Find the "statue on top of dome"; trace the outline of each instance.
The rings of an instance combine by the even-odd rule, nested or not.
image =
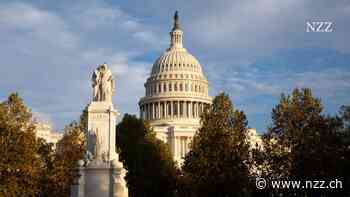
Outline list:
[[[180,26],[179,20],[178,11],[175,11],[174,18],[174,25],[173,30],[180,29],[181,29]]]
[[[105,63],[101,65],[94,71],[92,78],[93,96],[93,101],[104,101],[111,102],[112,100],[112,95],[114,94],[115,90],[115,84],[112,73],[108,68],[106,63]]]

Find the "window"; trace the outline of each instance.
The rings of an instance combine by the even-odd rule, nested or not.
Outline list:
[[[175,83],[174,86],[174,91],[177,91],[177,83]]]
[[[173,84],[169,83],[169,88],[168,86],[169,91],[172,91],[172,85]]]
[[[159,84],[158,87],[158,92],[161,93],[162,91],[161,84]]]
[[[178,115],[178,102],[174,102],[173,106],[174,108],[174,112],[173,110],[174,114],[174,115]]]
[[[181,83],[180,82],[179,87],[180,91],[183,91],[183,84]]]
[[[164,82],[163,87],[163,92],[166,92],[166,84]]]
[[[171,114],[171,107],[170,102],[167,102],[167,106],[168,108],[167,112],[170,117]]]

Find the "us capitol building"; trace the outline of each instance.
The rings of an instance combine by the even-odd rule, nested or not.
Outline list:
[[[204,74],[201,66],[198,60],[183,47],[183,32],[180,26],[177,11],[174,17],[174,24],[170,34],[170,47],[157,59],[153,65],[151,73],[145,84],[145,96],[140,99],[139,104],[141,118],[148,121],[155,132],[157,137],[168,144],[175,161],[182,163],[185,155],[189,150],[189,145],[194,135],[200,126],[200,115],[206,108],[210,106],[212,99],[208,94],[208,82]]]

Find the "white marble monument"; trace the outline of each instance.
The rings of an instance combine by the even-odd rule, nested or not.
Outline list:
[[[108,68],[107,64],[101,64],[94,72],[92,78],[93,96],[93,100],[88,107],[88,130],[86,134],[87,145],[85,159],[80,161],[79,162],[79,168],[75,171],[78,173],[78,177],[72,186],[71,193],[71,197],[128,197],[128,191],[125,180],[126,171],[120,161],[115,148],[116,119],[118,114],[112,103],[112,96],[115,90],[115,83],[111,72]]]

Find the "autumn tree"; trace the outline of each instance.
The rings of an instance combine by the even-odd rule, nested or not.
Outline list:
[[[121,122],[117,126],[117,146],[120,152],[120,157],[128,171],[126,178],[128,185],[130,196],[137,197],[147,197],[160,196],[164,197],[173,196],[175,191],[177,169],[171,155],[167,145],[155,137],[155,134],[149,126],[142,120],[133,115],[125,114]]]
[[[190,190],[194,192],[193,196],[226,196],[247,196],[250,192],[249,167],[249,145],[247,139],[248,132],[247,127],[247,120],[245,114],[241,111],[234,109],[228,95],[222,93],[214,98],[213,103],[210,109],[202,114],[201,119],[202,126],[194,137],[191,147],[191,151],[186,155],[183,167],[184,175],[191,184]]]
[[[47,197],[55,196],[56,197],[65,197],[70,195],[70,188],[73,182],[76,177],[76,173],[74,173],[74,170],[77,166],[77,162],[81,159],[83,159],[85,148],[84,128],[85,128],[86,113],[83,111],[79,122],[74,121],[65,127],[63,137],[57,144],[56,150],[53,152],[48,151],[47,144],[43,143],[41,147],[41,158],[45,160],[45,167],[43,168],[42,183],[42,188],[40,196]]]
[[[295,89],[290,96],[282,94],[279,104],[272,109],[272,124],[264,138],[264,142],[266,163],[264,172],[266,176],[274,179],[303,180],[323,180],[328,181],[337,178],[344,178],[339,168],[339,160],[345,156],[344,148],[341,147],[342,141],[339,134],[343,124],[340,118],[336,117],[326,116],[322,113],[323,109],[320,99],[313,97],[312,93],[310,89]],[[286,190],[280,191],[271,191],[280,195],[289,196],[308,196],[331,195],[327,192],[344,192],[339,190]]]
[[[61,197],[69,196],[70,192],[70,188],[76,175],[73,170],[77,167],[77,162],[81,159],[83,159],[84,153],[84,136],[80,126],[78,123],[73,121],[72,123],[65,127],[64,132],[63,138],[58,142],[54,158],[52,162],[52,166],[47,170],[47,178],[48,189],[43,196],[54,196]]]
[[[9,95],[8,99],[0,104],[0,178],[0,196],[21,196],[24,194],[27,196],[35,196],[39,193],[40,167],[42,163],[38,155],[39,147],[35,135],[35,126],[32,120],[32,115],[30,111],[25,105],[17,93]]]

